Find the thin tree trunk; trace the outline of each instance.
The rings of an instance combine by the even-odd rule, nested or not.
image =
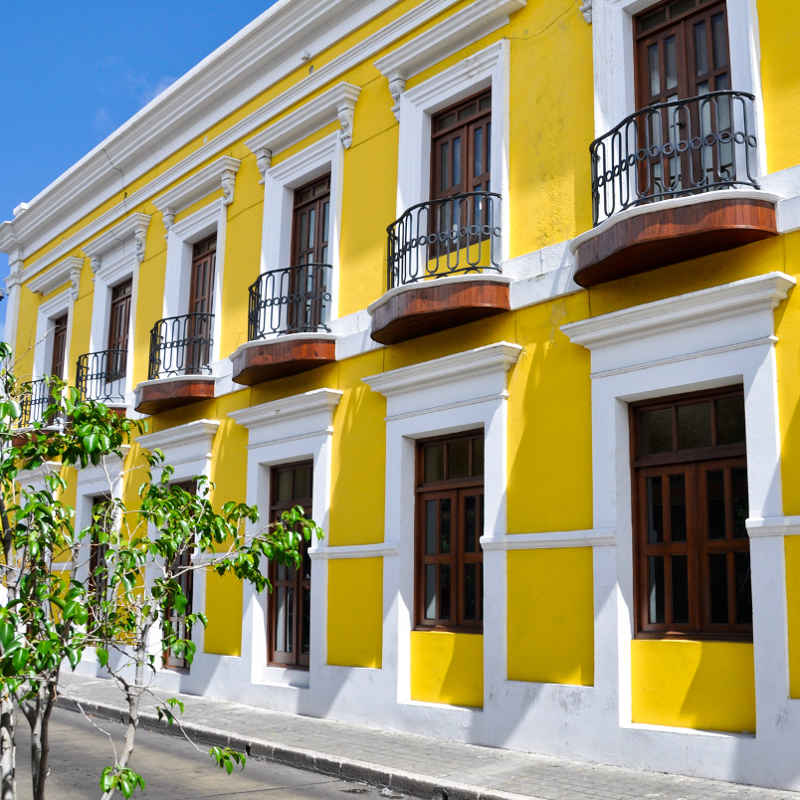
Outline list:
[[[49,753],[49,724],[56,693],[55,684],[49,682],[40,689],[36,704],[36,714],[34,723],[31,727],[31,764],[33,795],[33,800],[46,800],[46,782],[49,771],[48,767]]]
[[[4,693],[0,701],[0,800],[16,800],[15,752],[15,720],[14,705],[9,695]]]

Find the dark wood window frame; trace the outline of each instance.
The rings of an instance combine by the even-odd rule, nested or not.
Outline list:
[[[267,632],[267,661],[269,666],[305,670],[309,668],[310,644],[310,561],[308,552],[309,542],[302,541],[301,546],[301,563],[297,570],[270,562],[269,569],[269,578],[273,588],[268,597]],[[270,521],[276,521],[282,512],[299,505],[307,516],[311,513],[313,489],[313,459],[271,466],[270,471]],[[292,592],[291,610],[287,599],[287,611],[291,611],[291,637],[293,646],[291,651],[278,651],[276,644],[279,589],[285,591],[286,598]],[[309,469],[308,494],[301,497],[295,494],[294,477],[291,497],[284,501],[279,500],[278,484],[282,473],[295,472],[299,469]],[[304,653],[302,647],[304,632],[308,640],[309,650]],[[309,629],[304,631],[306,624]]]
[[[293,204],[291,248],[293,266],[305,264],[322,264],[330,262],[328,250],[330,233],[330,198],[331,174],[327,173],[293,190]],[[309,215],[309,222],[313,213],[314,239],[312,244],[300,241],[304,215]]]
[[[741,518],[737,528],[735,491],[747,498],[745,437],[720,444],[718,412],[720,401],[743,400],[743,388],[734,386],[655,399],[629,405],[631,455],[635,621],[637,638],[708,639],[731,641],[752,641],[752,612],[749,591],[749,540]],[[710,402],[710,445],[679,448],[678,408],[695,407],[704,401]],[[649,412],[664,413],[671,412],[671,449],[647,454],[641,440],[641,415]],[[724,558],[728,622],[713,622],[710,560],[712,556]],[[673,621],[672,573],[675,557],[684,559],[688,601],[684,619]],[[709,477],[711,473],[723,476],[719,486],[724,519],[722,535],[717,538],[709,534]],[[662,622],[652,622],[648,588],[652,558],[664,557],[660,567],[663,584]],[[747,564],[747,600],[741,611],[749,621],[740,623],[735,571],[736,557]],[[660,493],[659,536],[650,538],[648,532],[653,523],[648,518],[648,491]],[[684,502],[676,505],[672,493],[675,486],[683,488]],[[675,512],[682,519],[680,536],[673,537]]]
[[[480,429],[461,433],[424,439],[416,442],[415,507],[415,600],[415,629],[428,631],[432,630],[473,633],[481,633],[483,629],[483,555],[479,540],[482,533],[484,476],[483,455],[484,431]],[[436,512],[437,554],[428,554],[426,544],[428,502],[450,499],[449,552],[442,553],[438,538],[441,534],[441,503]],[[426,617],[426,566],[443,565],[449,567],[448,615],[440,615],[440,570],[435,570],[437,618]],[[447,478],[449,443],[465,441],[480,443],[479,451],[474,444],[468,446],[468,468],[464,477]],[[425,448],[444,443],[442,469],[446,479],[425,481]],[[474,616],[467,614],[466,576],[469,565],[473,565],[472,578],[474,585]],[[473,503],[473,549],[467,547],[467,505],[469,498],[477,498]],[[480,452],[480,464],[475,463]]]
[[[50,364],[50,374],[61,379],[64,378],[64,372],[66,361],[66,351],[69,316],[68,312],[65,312],[52,319],[52,344]]]
[[[113,351],[114,355],[108,354],[106,380],[111,381],[125,377],[127,369],[127,358],[132,298],[132,277],[129,276],[111,288],[109,302],[108,350]]]

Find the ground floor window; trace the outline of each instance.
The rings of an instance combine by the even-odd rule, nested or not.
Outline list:
[[[308,552],[309,543],[304,541],[301,546],[301,561],[298,568],[270,563],[269,577],[273,588],[270,596],[268,620],[268,662],[275,665],[307,668],[309,664],[310,642],[310,598],[311,564]],[[309,461],[272,467],[270,471],[270,521],[276,521],[282,512],[299,505],[306,516],[310,516],[312,509],[312,486],[313,462]]]
[[[637,632],[641,636],[746,639],[752,638],[752,620],[749,541],[745,525],[748,514],[748,497],[744,400],[742,388],[729,388],[649,401],[631,406],[635,567]]]
[[[420,441],[417,445],[416,503],[415,590],[416,627],[478,632],[482,630],[483,610],[483,559],[479,540],[483,529],[483,431],[472,432]]]

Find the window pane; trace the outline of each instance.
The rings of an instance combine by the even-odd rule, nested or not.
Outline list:
[[[663,541],[663,512],[662,489],[661,478],[656,476],[647,478],[646,488],[647,494],[647,507],[648,543],[655,543]]]
[[[440,533],[439,540],[440,546],[439,553],[450,553],[451,519],[451,499],[442,499],[440,502],[440,519],[439,523],[440,529]]]
[[[477,585],[476,574],[478,565],[472,563],[464,565],[464,615],[466,620],[475,620],[477,615]]]
[[[725,538],[726,522],[724,487],[724,474],[722,470],[715,470],[706,472],[706,483],[708,518],[708,539],[720,539]]]
[[[667,8],[663,7],[648,14],[646,14],[641,16],[638,21],[639,32],[642,33],[655,27],[666,20]]]
[[[695,49],[695,61],[696,73],[697,77],[705,75],[708,71],[708,67],[709,61],[708,56],[706,36],[706,26],[704,21],[694,25]]]
[[[711,402],[704,402],[696,404],[678,406],[677,410],[678,432],[678,449],[684,449],[707,447],[712,445]]]
[[[649,588],[648,592],[649,600],[649,620],[651,624],[663,624],[664,620],[664,572],[663,557],[648,557],[649,569]]]
[[[443,142],[440,146],[440,167],[441,171],[440,180],[440,190],[444,191],[451,186],[448,175],[449,155],[449,142]]]
[[[719,445],[727,445],[745,442],[745,422],[744,401],[742,395],[734,395],[717,399],[716,404],[717,440]]]
[[[310,466],[302,466],[295,469],[294,499],[297,500],[311,498],[311,482],[312,470]]]
[[[664,40],[665,84],[667,90],[673,89],[678,85],[677,48],[676,37],[673,35]]]
[[[286,610],[286,652],[294,652],[294,630],[295,620],[294,616],[295,610],[295,593],[293,587],[288,587],[286,597],[287,597]]]
[[[733,511],[733,525],[734,529],[733,534],[735,538],[747,538],[747,532],[745,524],[748,514],[749,505],[748,498],[747,473],[746,468],[735,468],[731,471]]]
[[[672,581],[672,623],[689,623],[689,609],[688,560],[687,556],[681,555],[671,557]]]
[[[711,21],[714,67],[717,69],[728,65],[727,28],[725,22],[725,16],[722,12],[712,16]]]
[[[750,576],[750,557],[748,552],[736,552],[735,558],[736,602],[736,622],[739,624],[752,624],[752,619],[751,581]]]
[[[277,490],[277,503],[289,503],[292,497],[292,481],[293,471],[290,469],[283,469],[278,471]]]
[[[639,419],[639,448],[641,456],[671,451],[673,447],[672,430],[672,408],[663,408],[665,409],[648,410],[641,412]]]
[[[452,174],[453,176],[452,185],[457,186],[461,184],[462,180],[461,170],[462,162],[462,157],[461,138],[460,136],[453,139],[453,159]]]
[[[274,649],[277,651],[286,652],[285,628],[286,624],[286,591],[285,587],[277,586],[274,594],[276,606],[276,619]]]
[[[686,510],[685,479],[683,474],[671,475],[669,479],[670,503],[670,514],[671,522],[670,537],[673,542],[679,542],[686,541]]]
[[[656,98],[660,93],[660,74],[658,44],[653,44],[648,47],[648,59],[650,79],[650,86],[651,96]]]
[[[439,619],[445,620],[450,618],[450,569],[449,565],[439,565]]]
[[[695,7],[696,3],[696,0],[676,0],[669,6],[670,18],[674,18]]]
[[[431,620],[436,619],[436,565],[425,565],[425,618]]]
[[[469,477],[469,458],[470,440],[466,438],[452,440],[448,445],[448,465],[447,469],[448,475],[448,479],[455,479]]]
[[[308,239],[306,243],[306,248],[310,249],[314,248],[316,231],[316,208],[311,208],[309,214]]]
[[[473,152],[474,156],[473,173],[473,178],[482,175],[484,171],[483,160],[483,129],[479,127],[474,130],[473,137]]]
[[[431,555],[436,554],[437,528],[437,500],[428,500],[426,503],[426,522],[425,553]]]
[[[709,574],[711,609],[711,623],[728,623],[728,607],[727,558],[726,554],[709,554]]]
[[[478,536],[477,522],[478,512],[477,503],[478,497],[474,495],[470,495],[464,498],[465,510],[464,528],[465,532],[464,547],[465,552],[476,552],[476,548]]]
[[[322,219],[322,241],[328,241],[329,237],[329,211],[330,203],[326,201],[323,205],[322,210],[323,214]]]
[[[441,481],[444,477],[444,445],[441,443],[424,446],[424,482]]]
[[[484,443],[483,436],[472,440],[472,475],[479,477],[483,475],[484,463]]]

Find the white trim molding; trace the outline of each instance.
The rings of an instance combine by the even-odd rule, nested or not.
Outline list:
[[[132,238],[134,242],[136,259],[140,264],[144,261],[147,230],[150,223],[151,217],[141,212],[137,212],[124,219],[95,239],[83,245],[82,250],[90,259],[92,270],[95,274],[101,269],[102,256],[106,253],[113,250],[121,244]]]
[[[758,518],[748,518],[745,523],[748,534],[751,539],[753,538],[795,536],[800,535],[800,516],[776,516],[778,517]]]
[[[161,212],[166,230],[168,235],[174,223],[175,216],[192,204],[218,190],[222,190],[222,205],[229,206],[234,200],[235,177],[241,162],[231,156],[222,156],[175,186],[153,201],[156,208]]]
[[[269,518],[270,498],[270,467],[308,459],[313,461],[311,516],[327,535],[331,501],[333,416],[342,396],[342,391],[324,388],[269,402],[228,414],[234,421],[248,429],[247,483],[247,502],[258,507],[264,520]],[[294,676],[295,670],[266,666],[268,646],[267,639],[268,606],[265,592],[259,593],[248,583],[244,589],[244,609],[242,621],[242,658],[251,683],[284,687],[288,702],[298,702],[297,693],[312,687],[323,696],[337,684],[327,664],[327,559],[318,555],[327,551],[327,539],[312,541],[309,550],[312,562],[309,672],[304,676]]]
[[[139,436],[136,442],[142,447],[151,451],[159,449],[165,454],[165,463],[175,467],[174,481],[184,480],[201,474],[210,477],[210,471],[213,443],[220,424],[217,420],[201,419],[159,431]]]
[[[360,87],[343,82],[336,85],[254,136],[245,142],[246,146],[256,155],[258,168],[263,180],[267,169],[271,166],[273,155],[298,143],[316,131],[338,120],[341,127],[339,134],[343,147],[347,150],[352,142],[354,109],[361,91]]]
[[[413,627],[414,568],[415,440],[427,437],[480,428],[484,435],[484,517],[483,542],[502,540],[506,535],[508,405],[507,374],[519,358],[523,347],[505,341],[364,378],[364,382],[387,399],[384,545],[397,550],[397,556],[384,561],[382,617],[384,621],[382,669],[395,692],[399,704],[411,703],[411,667],[410,634]],[[484,709],[494,705],[490,698],[502,697],[507,673],[506,662],[507,598],[505,553],[484,548],[484,622],[483,629]],[[480,711],[463,711],[472,722],[479,725]]]
[[[481,538],[481,545],[484,550],[498,550],[503,551],[522,550],[572,548],[579,547],[607,547],[616,545],[615,532],[610,529],[591,529],[585,530],[523,534],[510,534],[500,537]]]
[[[601,136],[613,128],[636,109],[634,91],[634,48],[633,17],[661,0],[593,0],[580,8],[586,18],[587,9],[592,26],[593,48],[595,137]],[[756,0],[737,0],[727,3],[728,32],[731,67],[731,88],[737,91],[751,93],[755,96],[755,129],[758,146],[756,157],[757,174],[766,175],[766,144],[760,68],[760,53],[758,19]]]
[[[310,553],[311,559],[323,559],[327,560],[384,557],[389,557],[398,555],[398,551],[397,547],[392,546],[381,543],[379,544],[330,546],[316,550]]]
[[[431,115],[445,107],[485,88],[491,87],[491,102],[492,130],[490,159],[491,163],[491,191],[501,195],[501,249],[503,261],[508,260],[510,239],[509,218],[509,178],[508,165],[509,143],[509,76],[510,48],[508,40],[501,40],[462,60],[401,94],[399,102],[399,121],[397,212],[398,217],[415,204],[427,201],[430,195],[430,155]]]
[[[67,381],[71,364],[71,347],[74,318],[74,308],[77,292],[72,288],[68,290],[63,290],[47,300],[41,302],[37,311],[37,315],[32,378],[38,379],[49,375],[53,352],[53,322],[62,314],[67,313],[67,331],[65,345],[64,370],[62,375],[55,376]]]
[[[28,287],[32,292],[45,296],[64,284],[70,282],[70,291],[73,296],[73,301],[76,300],[79,292],[80,276],[83,265],[83,258],[72,256],[67,258],[51,270],[39,275],[28,283]]]
[[[528,0],[476,0],[474,2],[425,31],[376,61],[374,66],[387,78],[393,103],[393,113],[400,120],[399,105],[401,96],[405,89],[406,81],[419,73],[508,23],[510,15],[526,6]]]

